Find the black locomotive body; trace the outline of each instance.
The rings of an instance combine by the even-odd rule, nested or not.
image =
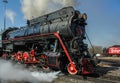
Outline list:
[[[76,73],[88,74],[93,73],[93,69],[94,69],[91,63],[91,59],[92,59],[89,53],[87,48],[87,44],[85,44],[83,40],[86,39],[85,34],[85,29],[86,21],[87,17],[85,13],[83,14],[82,14],[78,11],[74,10],[73,7],[66,7],[64,8],[59,10],[55,12],[36,18],[27,21],[27,26],[18,28],[9,28],[1,33],[0,35],[2,40],[0,43],[0,47],[2,56],[3,58],[10,59],[26,64],[39,64],[43,69],[49,68],[61,70],[63,72],[68,72],[71,74],[78,74]]]

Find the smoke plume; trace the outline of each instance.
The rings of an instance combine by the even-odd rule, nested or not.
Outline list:
[[[14,18],[16,14],[14,14],[16,13],[11,10],[6,10],[6,15],[10,20],[13,25],[14,23]]]
[[[27,19],[31,19],[37,17],[51,12],[61,8],[63,7],[70,6],[74,6],[76,3],[75,4],[76,0],[21,0],[22,6],[22,12],[24,13],[24,17]]]
[[[40,72],[36,71],[32,72],[24,68],[23,66],[14,64],[11,62],[3,60],[0,60],[0,80],[6,80],[4,81],[14,80],[19,82],[22,81],[30,82],[35,83],[36,83],[40,82],[38,83],[43,82],[52,82],[56,77],[57,79],[57,74],[60,72],[52,72],[48,73]]]

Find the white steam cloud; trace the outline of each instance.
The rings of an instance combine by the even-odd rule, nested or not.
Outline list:
[[[76,3],[75,4],[76,0],[21,0],[22,6],[22,11],[24,14],[25,19],[30,19],[43,15],[51,12],[63,7],[70,6],[74,6]]]
[[[36,83],[40,82],[38,83],[43,82],[52,82],[55,78],[59,77],[56,75],[60,72],[52,72],[48,73],[40,72],[34,71],[36,72],[32,72],[24,68],[20,65],[17,65],[12,63],[8,61],[2,60],[0,60],[0,80],[6,80],[4,81],[14,80],[19,82],[22,81],[30,82],[35,83]]]
[[[6,15],[10,20],[13,25],[14,23],[14,18],[16,14],[16,13],[11,10],[6,10]]]

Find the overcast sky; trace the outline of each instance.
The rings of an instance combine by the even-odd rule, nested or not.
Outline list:
[[[87,23],[89,24],[86,27],[86,31],[89,36],[90,39],[93,44],[94,45],[103,46],[109,46],[119,44],[120,46],[120,0],[76,0],[79,1],[79,2],[75,8],[75,9],[81,11],[79,12],[83,13],[85,12],[88,16]],[[25,26],[26,24],[26,20],[24,19],[24,15],[21,11],[21,4],[20,0],[8,0],[7,7],[8,12],[10,12],[10,13],[7,17],[7,27],[12,26],[16,26],[20,27],[21,26]],[[3,4],[2,0],[0,0],[0,28],[3,28],[3,21],[4,17]],[[9,18],[8,18],[10,15],[14,17],[14,21],[12,23]],[[12,17],[11,19],[13,19]]]

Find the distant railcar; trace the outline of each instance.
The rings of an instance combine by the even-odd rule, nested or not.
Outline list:
[[[120,45],[113,45],[115,46],[111,46],[106,49],[103,50],[103,54],[106,56],[120,56]]]

